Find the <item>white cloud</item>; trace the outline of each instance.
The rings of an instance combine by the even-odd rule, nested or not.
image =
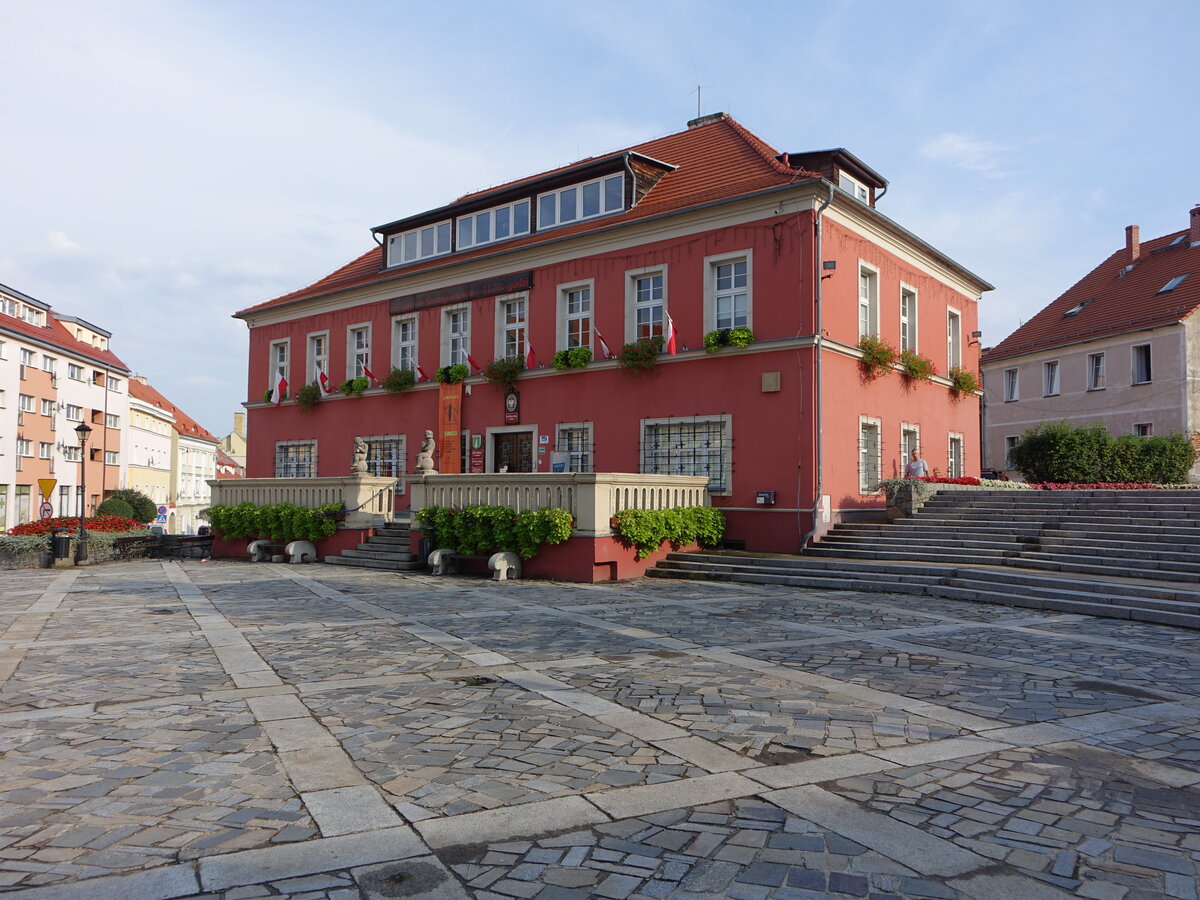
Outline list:
[[[1002,165],[1011,148],[964,133],[946,132],[922,145],[919,151],[921,156],[935,162],[947,164],[992,176],[1003,175]]]
[[[57,230],[52,230],[46,236],[51,247],[61,250],[66,250],[79,249],[80,245],[70,239],[65,232]]]

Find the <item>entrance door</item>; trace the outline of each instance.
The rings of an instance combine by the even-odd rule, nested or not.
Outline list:
[[[495,472],[506,471],[512,473],[528,473],[533,471],[533,431],[517,432],[499,433],[493,435],[493,463]]]

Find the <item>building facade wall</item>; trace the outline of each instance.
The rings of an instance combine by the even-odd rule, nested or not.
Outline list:
[[[1195,395],[1188,369],[1188,335],[1183,326],[1173,325],[991,361],[984,369],[987,404],[985,416],[985,466],[1007,470],[1006,448],[1008,439],[1017,438],[1040,423],[1064,420],[1078,426],[1101,424],[1114,436],[1137,432],[1137,426],[1148,426],[1152,435],[1165,435],[1175,432],[1189,432],[1190,398]],[[1136,347],[1150,347],[1150,381],[1135,384],[1134,355]],[[1102,387],[1092,384],[1090,358],[1103,354],[1104,376]],[[1058,393],[1046,395],[1046,366],[1057,364]],[[1017,397],[1006,400],[1006,371],[1017,371]]]

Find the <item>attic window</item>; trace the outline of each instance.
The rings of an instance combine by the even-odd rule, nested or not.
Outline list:
[[[1082,301],[1064,313],[1064,318],[1074,316],[1081,312],[1085,308],[1093,301],[1091,297],[1089,299]]]
[[[866,185],[850,176],[844,170],[839,170],[839,176],[838,187],[850,194],[860,201],[865,203],[869,202],[870,196],[869,191]]]
[[[1172,291],[1188,278],[1190,273],[1176,276],[1169,281],[1156,293],[1161,294],[1167,293]]]
[[[1185,232],[1177,236],[1167,247],[1173,247],[1181,245],[1188,237],[1188,233]]]

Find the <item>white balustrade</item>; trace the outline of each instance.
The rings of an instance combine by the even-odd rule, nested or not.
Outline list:
[[[339,505],[346,510],[345,527],[369,527],[393,520],[396,482],[390,477],[363,476],[318,478],[252,478],[211,480],[207,482],[212,491],[211,506],[234,506],[247,502],[257,506],[285,503],[310,508],[331,504]]]

